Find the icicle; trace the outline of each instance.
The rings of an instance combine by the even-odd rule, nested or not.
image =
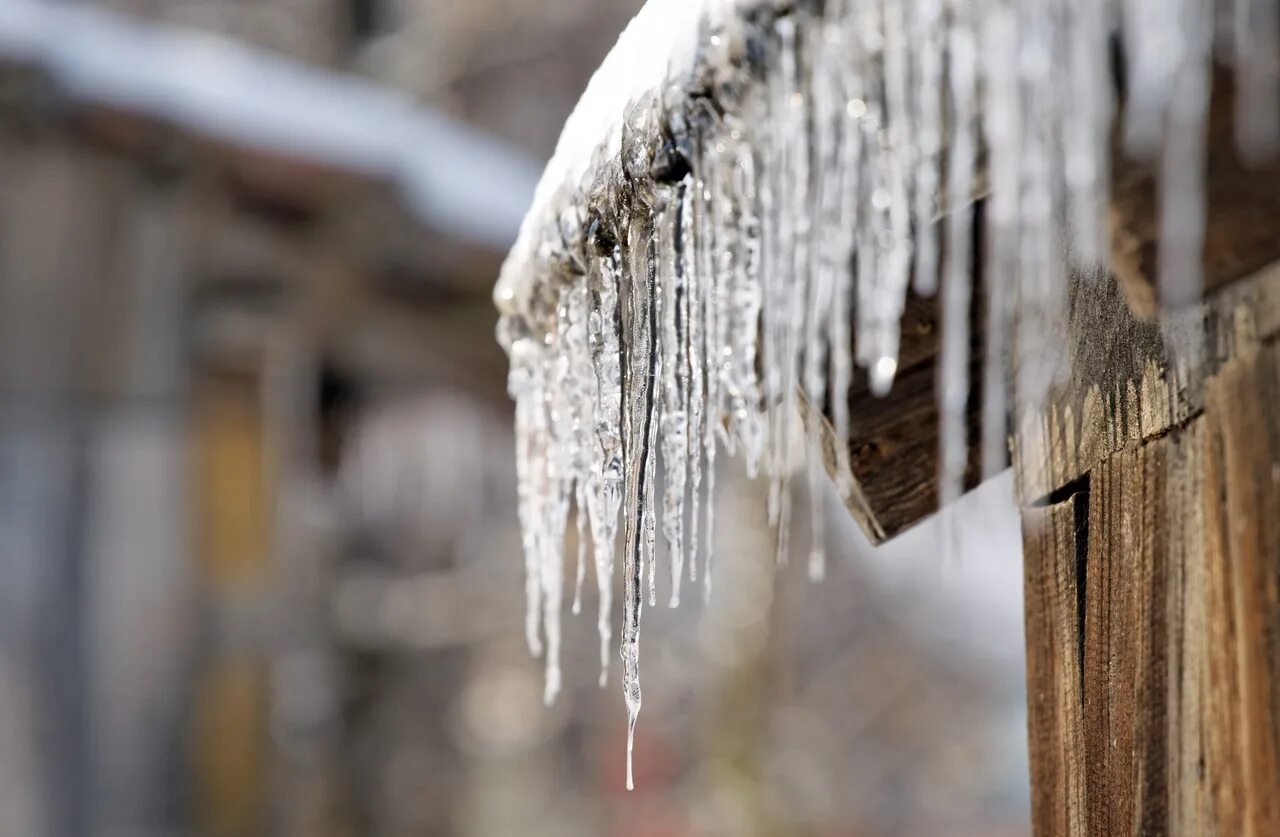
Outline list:
[[[911,262],[910,216],[907,174],[913,156],[911,114],[907,92],[909,80],[909,53],[905,28],[904,0],[889,0],[883,7],[885,110],[886,129],[880,136],[880,173],[882,180],[871,200],[880,217],[877,245],[881,251],[880,272],[876,278],[877,290],[871,295],[874,308],[872,359],[869,384],[874,395],[885,395],[891,386],[898,367],[899,330]]]
[[[548,347],[550,385],[538,388],[540,402],[536,413],[545,426],[546,447],[541,459],[541,480],[535,483],[537,494],[536,503],[540,514],[539,573],[543,611],[543,632],[546,642],[546,667],[544,701],[551,704],[559,693],[561,679],[560,658],[564,576],[564,552],[567,521],[574,491],[577,432],[580,422],[575,418],[574,399],[579,383],[575,378],[574,360],[583,341],[579,332],[582,322],[570,316],[570,299],[575,292],[565,291],[558,306],[558,328]]]
[[[715,469],[717,448],[717,430],[720,425],[722,372],[725,360],[722,348],[722,335],[724,327],[724,261],[730,250],[724,238],[725,228],[723,218],[728,208],[716,193],[724,147],[723,142],[715,138],[703,152],[705,212],[700,216],[699,233],[701,240],[701,266],[705,280],[702,287],[706,368],[706,402],[700,434],[703,451],[706,496],[703,504],[705,549],[703,560],[704,591],[710,589],[711,562],[713,557]]]
[[[1183,47],[1166,86],[1168,90],[1167,124],[1161,156],[1160,220],[1158,254],[1158,283],[1162,303],[1173,306],[1182,306],[1200,299],[1202,283],[1201,267],[1206,211],[1204,184],[1210,86],[1209,50],[1212,31],[1212,6],[1209,0],[1182,0],[1178,23]]]
[[[1188,5],[1203,2],[1203,0],[1121,0],[1124,37],[1124,52],[1127,59],[1126,76],[1128,89],[1124,135],[1125,146],[1130,153],[1149,157],[1159,146],[1165,126],[1164,117],[1171,94],[1171,82],[1183,60],[1184,45],[1179,19],[1185,16]]]
[[[970,354],[971,246],[973,215],[971,196],[976,149],[973,132],[975,120],[975,50],[967,18],[953,21],[949,34],[951,114],[951,141],[947,164],[947,193],[950,211],[946,223],[946,271],[943,284],[941,370],[937,377],[940,429],[939,505],[944,508],[958,500],[962,492],[967,458],[965,410],[970,388],[968,371]],[[953,9],[958,16],[963,10]]]
[[[688,463],[686,412],[689,379],[687,349],[684,333],[687,327],[684,241],[683,228],[689,185],[682,181],[663,217],[660,228],[659,273],[663,297],[662,320],[662,339],[665,349],[662,371],[662,449],[665,478],[663,528],[670,555],[670,608],[679,606],[685,549],[684,542],[684,508]]]
[[[811,251],[810,294],[805,331],[804,377],[808,484],[811,515],[811,538],[808,568],[810,578],[816,581],[825,577],[825,523],[823,497],[824,466],[819,417],[826,394],[827,366],[826,362],[827,342],[830,337],[832,296],[840,274],[848,271],[840,259],[847,254],[838,235],[818,236]],[[830,24],[821,30],[812,84],[814,131],[814,158],[819,172],[837,171],[841,161],[840,128],[847,107],[835,74],[843,44],[838,27]],[[816,192],[813,201],[812,217],[817,221],[816,228],[824,231],[837,229],[841,220],[841,183],[820,176],[815,179]]]
[[[654,322],[653,287],[648,274],[647,249],[642,235],[634,237],[632,246],[645,254],[638,257],[633,254],[629,278],[629,316],[623,316],[633,341],[628,348],[627,396],[624,405],[624,436],[628,461],[636,464],[627,471],[624,501],[624,619],[621,655],[623,662],[623,685],[628,714],[627,784],[630,790],[633,786],[631,756],[635,721],[641,706],[639,671],[639,646],[640,624],[644,601],[642,592],[643,574],[650,535],[649,524],[651,509],[646,501],[652,497],[651,452],[654,384],[652,364],[654,352]]]
[[[986,207],[988,250],[986,265],[988,311],[983,372],[982,445],[984,479],[994,476],[1003,466],[1006,444],[1006,346],[1018,260],[1017,256],[1020,183],[1019,149],[1021,128],[1019,115],[1021,108],[1017,77],[1010,69],[1017,66],[1017,29],[1015,13],[1003,6],[991,6],[982,22],[981,77],[985,93],[982,112],[982,126],[990,161],[991,194]]]
[[[516,465],[518,484],[518,514],[521,522],[522,540],[526,569],[526,606],[525,637],[531,654],[536,657],[541,656],[543,650],[539,628],[541,589],[539,569],[538,523],[534,490],[539,446],[545,443],[539,437],[541,426],[537,414],[541,406],[537,376],[541,367],[537,348],[531,338],[521,337],[512,344],[510,351],[509,393],[516,402]]]
[[[714,552],[715,510],[715,440],[707,441],[707,449],[708,453],[707,462],[705,511],[706,519],[705,531],[706,543],[703,578],[704,588],[704,601],[709,601],[712,589],[712,561]]]
[[[810,99],[801,81],[800,33],[794,20],[784,17],[777,22],[777,67],[770,111],[778,130],[774,152],[777,163],[774,169],[774,236],[777,251],[773,260],[773,304],[776,308],[772,351],[766,351],[765,365],[776,368],[773,419],[773,479],[769,495],[770,519],[778,530],[777,560],[780,565],[788,560],[792,495],[790,480],[792,423],[798,408],[797,390],[801,384],[798,366],[808,297],[809,266],[807,241],[810,228],[807,110]]]
[[[1015,252],[1017,284],[1014,301],[1017,322],[1030,333],[1045,336],[1037,341],[1018,341],[1015,368],[1016,409],[1023,412],[1039,407],[1047,396],[1059,356],[1059,348],[1047,337],[1052,333],[1059,291],[1065,286],[1064,243],[1060,231],[1059,207],[1063,198],[1061,178],[1054,175],[1056,143],[1061,135],[1059,120],[1061,113],[1054,90],[1057,41],[1053,18],[1044,7],[1050,0],[1040,0],[1039,7],[1024,8],[1016,48],[1018,76],[1023,89],[1019,92],[1021,130],[1019,156],[1013,164],[1018,167],[1019,187],[1016,225],[1005,232],[1013,232],[1017,239],[1010,249]]]
[[[597,397],[595,434],[600,453],[596,490],[587,496],[595,509],[591,516],[599,600],[597,625],[600,642],[601,666],[599,685],[603,688],[607,682],[611,636],[613,554],[623,487],[622,376],[620,341],[621,319],[618,296],[621,283],[621,254],[615,245],[598,260],[589,276],[593,283],[590,337],[593,366],[597,377]]]
[[[574,595],[571,611],[575,616],[581,614],[582,600],[582,593],[585,580],[587,556],[587,528],[585,506],[585,493],[584,489],[578,489],[576,504],[576,519],[578,546],[576,553],[576,562]]]
[[[648,304],[650,343],[650,362],[646,426],[648,435],[643,462],[644,473],[643,516],[643,534],[644,564],[647,568],[649,607],[657,607],[656,500],[656,490],[658,443],[658,431],[661,418],[662,381],[664,361],[659,329],[662,319],[662,300],[663,288],[660,281],[655,244],[651,234],[641,243],[645,251],[644,280],[649,286]],[[646,231],[652,231],[652,222]]]
[[[1093,268],[1103,260],[1106,246],[1105,213],[1109,189],[1108,161],[1113,105],[1111,90],[1108,13],[1111,0],[1080,0],[1067,19],[1069,46],[1069,101],[1063,108],[1064,135],[1063,162],[1068,200],[1068,215],[1071,231],[1071,251],[1075,266],[1085,269]]]
[[[761,405],[761,384],[758,366],[758,339],[763,293],[761,274],[761,239],[755,152],[745,140],[735,143],[731,185],[725,200],[737,200],[736,254],[728,294],[730,327],[726,347],[725,385],[729,401],[731,435],[741,446],[747,474],[753,479],[757,476],[767,436]],[[735,128],[734,133],[741,137],[744,132],[742,128]]]
[[[581,613],[582,591],[585,581],[588,547],[589,503],[588,498],[596,481],[594,471],[596,459],[595,422],[598,382],[592,363],[590,340],[588,336],[590,293],[584,283],[566,292],[562,337],[567,363],[566,404],[563,408],[572,416],[569,437],[566,442],[570,447],[567,463],[568,471],[566,477],[574,486],[578,545],[572,613]]]
[[[559,693],[561,682],[560,650],[561,644],[561,614],[563,590],[563,540],[548,537],[544,543],[540,574],[543,593],[544,622],[543,628],[546,639],[544,702],[548,705],[552,704]]]
[[[855,289],[855,271],[851,263],[856,235],[861,220],[863,151],[864,120],[868,113],[860,70],[859,38],[848,28],[857,19],[850,15],[837,26],[833,50],[845,54],[853,53],[854,57],[844,64],[837,63],[829,72],[834,76],[833,103],[839,108],[836,117],[840,122],[837,170],[839,187],[838,218],[834,228],[824,231],[832,246],[833,302],[829,324],[829,348],[831,360],[829,394],[837,456],[847,460],[847,446],[850,433],[849,398],[853,372],[853,342],[850,327]],[[840,489],[846,500],[851,486],[841,484]],[[847,461],[841,461],[842,471],[847,470]]]
[[[1274,153],[1280,145],[1280,4],[1275,0],[1234,0],[1233,31],[1233,46],[1236,74],[1236,136],[1239,149],[1246,160],[1255,161]]]
[[[699,525],[702,476],[704,468],[704,429],[707,406],[706,392],[711,369],[705,336],[707,315],[706,306],[707,287],[712,279],[706,256],[708,244],[704,230],[709,198],[702,153],[700,149],[695,164],[693,199],[686,207],[684,235],[687,271],[686,288],[686,307],[687,323],[685,331],[690,373],[690,406],[687,425],[690,477],[689,548],[689,581],[696,582],[699,548]]]
[[[941,0],[915,0],[910,5],[910,27],[914,61],[912,69],[915,108],[913,130],[917,145],[914,191],[915,287],[920,294],[929,295],[935,292],[937,281],[937,247],[934,221],[937,209],[937,193],[939,178],[939,161],[943,132],[942,105],[942,70],[946,44],[944,37]]]

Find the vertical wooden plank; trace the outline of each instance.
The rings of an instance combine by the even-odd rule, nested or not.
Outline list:
[[[1168,560],[1165,580],[1167,595],[1163,605],[1166,616],[1166,648],[1165,687],[1167,714],[1167,799],[1168,834],[1213,835],[1211,803],[1206,778],[1204,719],[1207,704],[1208,672],[1207,661],[1209,620],[1206,591],[1207,564],[1201,539],[1204,530],[1201,488],[1203,422],[1193,422],[1170,441],[1166,473],[1166,505],[1164,521],[1157,521],[1167,529]],[[1159,729],[1152,729],[1149,734],[1158,735]]]
[[[1084,794],[1079,717],[1081,712],[1080,625],[1079,546],[1076,532],[1078,511],[1088,500],[1083,492],[1056,504],[1026,509],[1022,517],[1024,537],[1024,584],[1027,626],[1028,735],[1032,781],[1032,818],[1038,833],[1060,835],[1085,835]]]
[[[1204,414],[1169,433],[1118,451],[1063,491],[1076,491],[1068,501],[1025,511],[1029,710],[1034,822],[1037,833],[1245,835],[1280,835],[1280,410],[1280,344],[1267,342],[1249,347],[1206,382]],[[1066,529],[1069,509],[1083,498],[1088,513],[1071,515],[1076,528]],[[1070,601],[1082,603],[1082,617],[1072,623]]]
[[[1083,698],[1089,833],[1152,833],[1165,818],[1165,736],[1166,698],[1163,675],[1166,670],[1164,583],[1166,572],[1162,535],[1152,521],[1164,519],[1163,483],[1167,439],[1123,451],[1102,464],[1092,475],[1089,506]]]
[[[1169,615],[1168,610],[1171,531],[1169,527],[1168,471],[1173,439],[1167,437],[1139,448],[1141,473],[1139,477],[1144,490],[1134,520],[1138,530],[1129,537],[1139,543],[1136,555],[1141,559],[1134,576],[1139,580],[1134,587],[1135,647],[1134,684],[1135,714],[1133,728],[1136,754],[1131,824],[1136,834],[1164,833],[1168,817],[1168,734]]]
[[[1211,691],[1208,712],[1209,763],[1214,799],[1223,833],[1269,835],[1280,833],[1280,534],[1280,377],[1280,348],[1275,343],[1228,363],[1209,384],[1205,421],[1206,450],[1203,489],[1209,606]]]

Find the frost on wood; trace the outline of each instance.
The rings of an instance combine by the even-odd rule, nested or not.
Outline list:
[[[803,2],[654,0],[637,17],[591,84],[568,124],[498,284],[499,337],[511,357],[510,392],[516,401],[521,515],[528,577],[528,645],[547,659],[546,699],[558,690],[565,534],[571,517],[589,534],[600,594],[601,684],[607,679],[612,576],[620,524],[623,575],[622,683],[632,726],[640,707],[639,636],[644,605],[655,605],[660,533],[668,558],[669,604],[679,603],[684,568],[710,592],[713,574],[716,457],[722,449],[769,479],[767,516],[778,529],[778,558],[788,555],[795,430],[808,430],[808,482],[815,493],[824,479],[816,432],[824,405],[838,441],[850,436],[848,400],[855,365],[865,369],[873,394],[889,391],[898,368],[899,330],[908,288],[942,294],[939,497],[947,503],[961,494],[965,465],[974,201],[986,196],[983,447],[988,470],[1002,462],[1007,413],[1036,406],[1052,383],[1067,275],[1104,261],[1112,137],[1120,135],[1126,152],[1158,162],[1163,173],[1160,280],[1172,301],[1197,295],[1203,222],[1204,123],[1215,47],[1239,77],[1238,138],[1246,156],[1273,150],[1277,139],[1277,20],[1274,0],[838,0]],[[1113,84],[1117,54],[1129,89],[1124,123],[1116,126]],[[823,574],[822,518],[814,502],[809,570]],[[1013,323],[1044,338],[1019,342],[1020,357],[1009,358]]]

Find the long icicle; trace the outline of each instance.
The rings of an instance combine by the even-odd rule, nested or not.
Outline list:
[[[687,350],[684,331],[687,327],[687,299],[683,227],[688,183],[681,182],[661,220],[659,266],[663,287],[662,335],[667,351],[663,362],[662,437],[663,465],[666,479],[664,493],[663,526],[670,557],[670,589],[669,608],[679,606],[685,556],[684,529],[685,499],[688,464],[686,412],[689,380]]]

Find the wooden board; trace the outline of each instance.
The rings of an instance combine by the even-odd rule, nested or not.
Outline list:
[[[1038,834],[1280,834],[1280,410],[1280,346],[1270,340],[1227,361],[1206,383],[1203,413],[1168,433],[1127,448],[1101,462],[1046,506],[1025,509],[1029,713],[1034,825]]]
[[[1032,797],[1031,804],[1033,820],[1047,833],[1083,837],[1083,822],[1075,813],[1084,809],[1084,775],[1079,762],[1083,754],[1083,727],[1076,719],[1082,718],[1082,617],[1079,571],[1083,564],[1078,550],[1087,545],[1085,538],[1077,539],[1077,511],[1088,498],[1087,491],[1073,495],[1057,504],[1029,509],[1024,512],[1026,625],[1027,645],[1028,719]]]
[[[940,429],[937,399],[937,374],[940,367],[942,290],[928,298],[910,291],[905,302],[901,325],[898,370],[891,390],[881,398],[872,394],[866,369],[855,368],[849,396],[850,438],[840,443],[829,421],[822,421],[820,439],[826,466],[846,505],[873,544],[884,542],[937,511]],[[969,314],[969,369],[970,391],[965,414],[968,455],[964,480],[966,490],[975,487],[981,480],[981,407],[986,299],[982,279],[982,201],[975,206],[972,248],[974,284]],[[830,415],[829,403],[823,413]]]

